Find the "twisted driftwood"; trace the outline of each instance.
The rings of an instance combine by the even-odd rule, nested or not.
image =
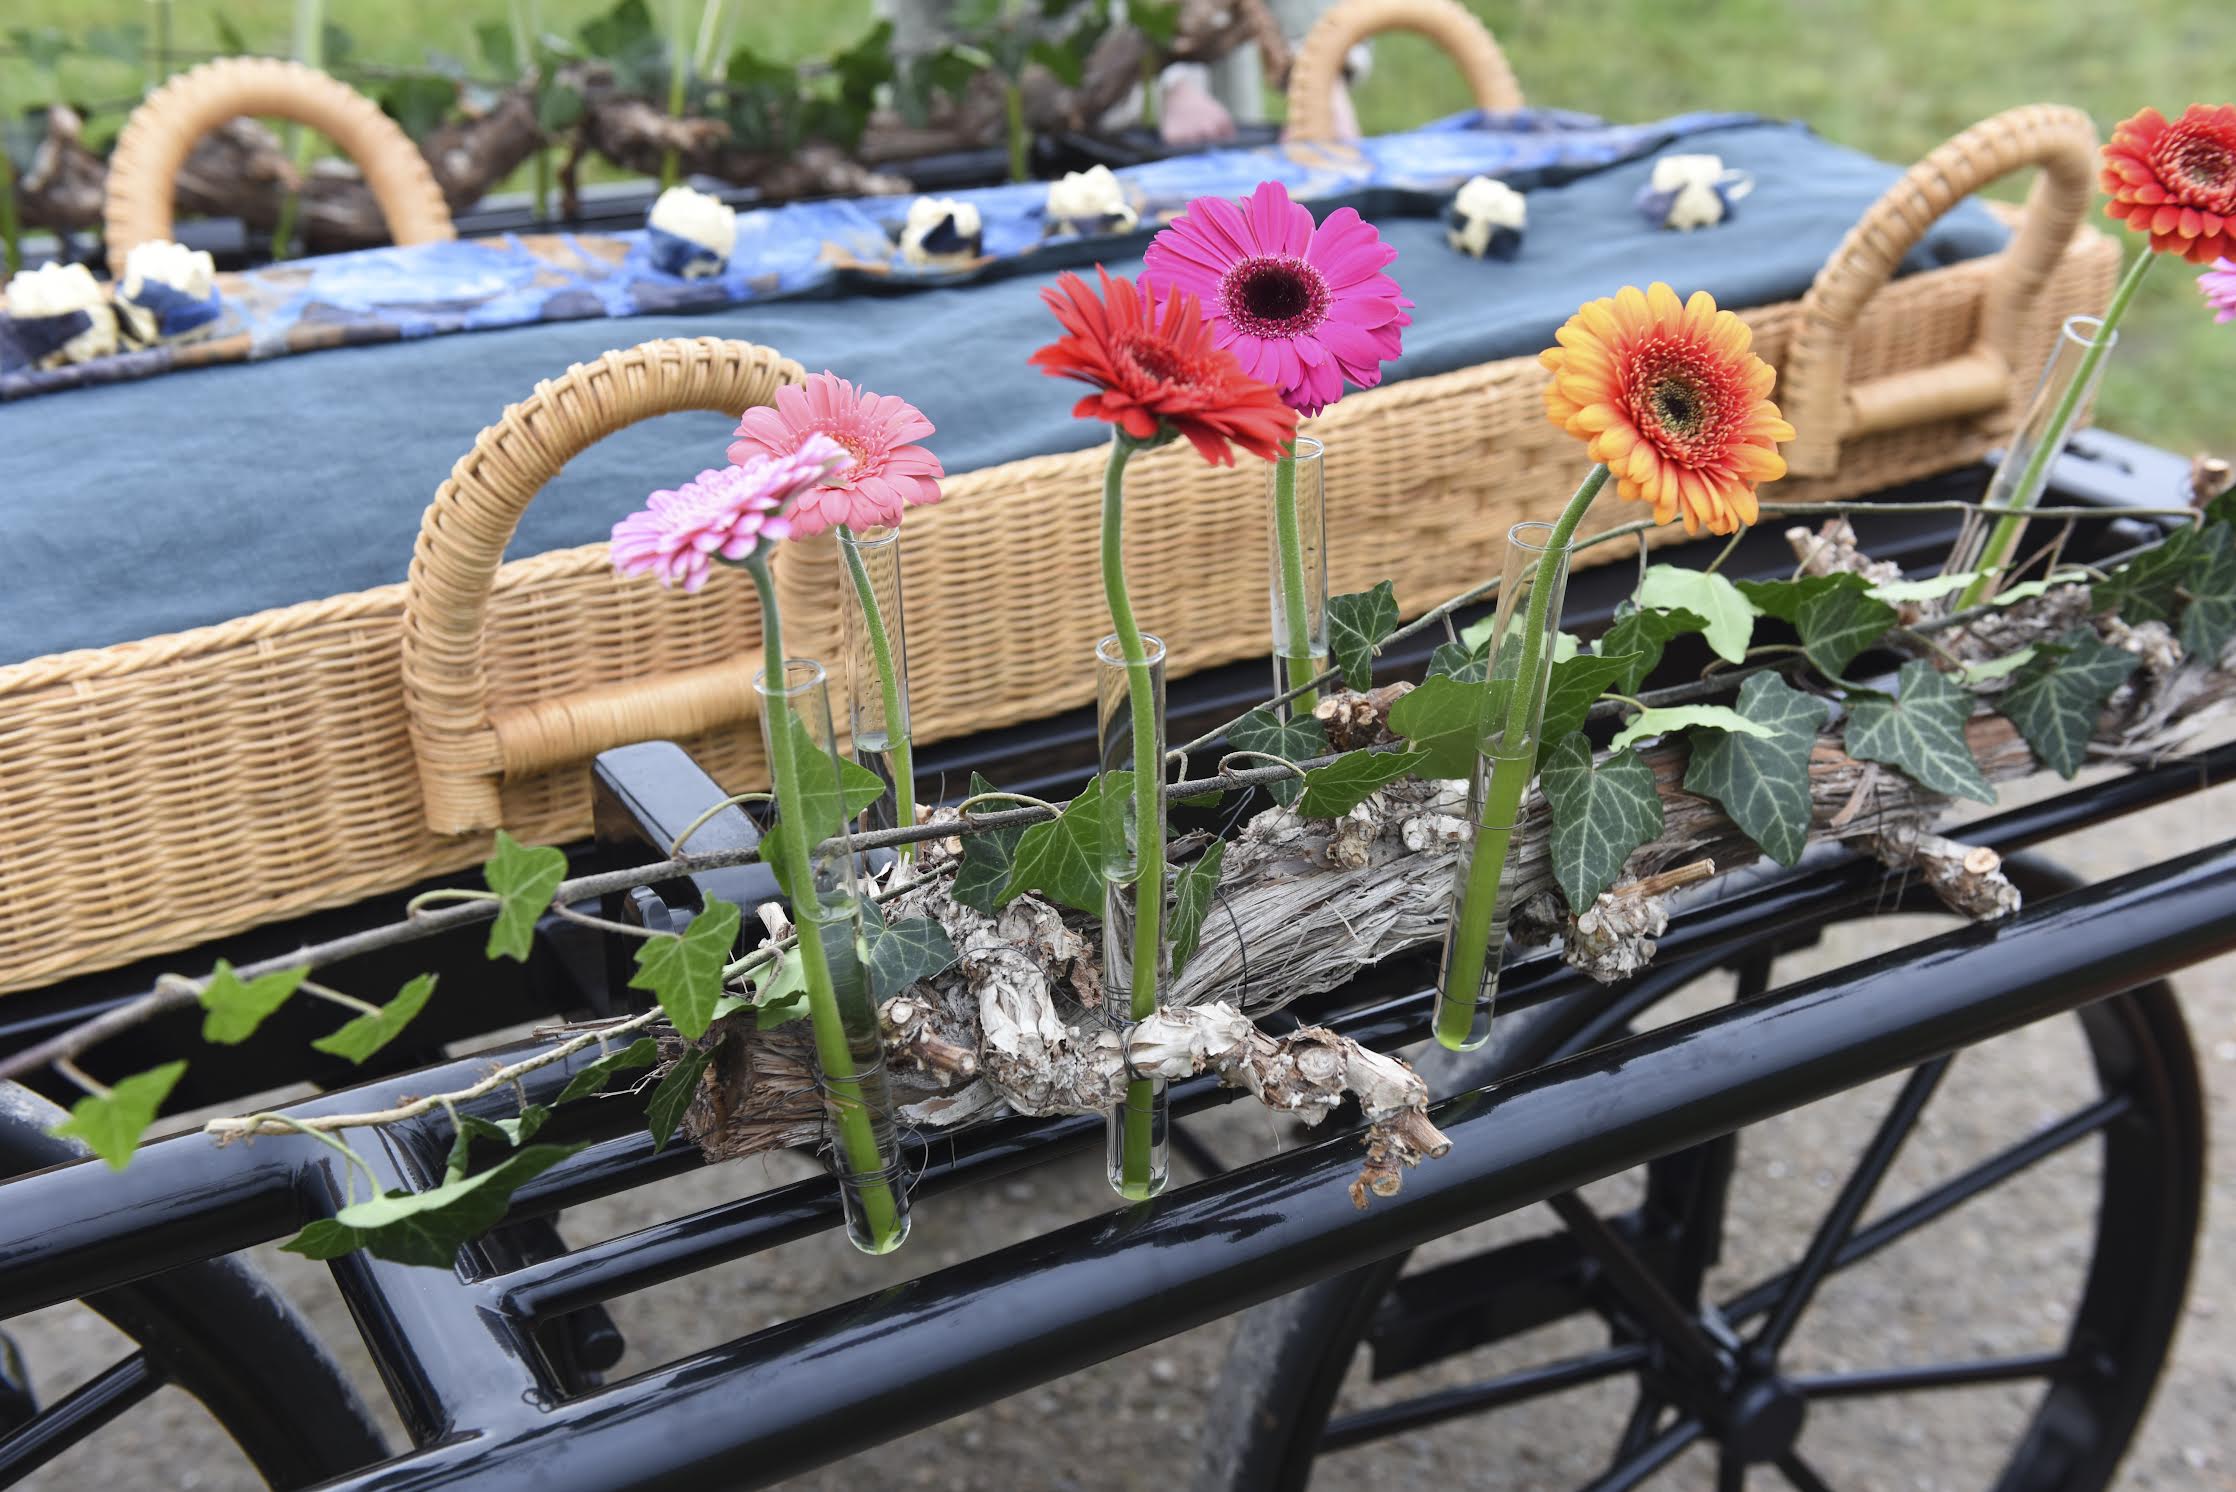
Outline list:
[[[1407,781],[1381,791],[1338,820],[1313,820],[1279,807],[1258,814],[1227,849],[1214,910],[1164,1012],[1132,1030],[1129,1047],[1101,1016],[1100,966],[1088,920],[1025,896],[992,918],[952,902],[936,873],[887,904],[888,916],[931,915],[948,928],[961,956],[957,966],[886,1003],[887,1050],[910,1123],[953,1126],[1008,1109],[1033,1114],[1097,1111],[1117,1102],[1128,1066],[1176,1077],[1207,1069],[1312,1122],[1353,1093],[1369,1118],[1368,1160],[1354,1198],[1394,1191],[1402,1166],[1441,1152],[1442,1138],[1424,1118],[1427,1091],[1410,1069],[1315,1027],[1277,1039],[1256,1032],[1244,1018],[1343,984],[1363,968],[1442,937],[1457,860],[1468,832],[1462,783]],[[1578,917],[1568,914],[1547,865],[1548,808],[1533,791],[1511,866],[1523,941],[1559,936],[1567,959],[1606,981],[1630,973],[1650,959],[1674,887],[1752,862],[1760,852],[1713,802],[1682,789],[1688,748],[1672,740],[1645,752],[1663,801],[1665,833],[1630,857],[1630,877]],[[1952,909],[1979,919],[2007,914],[2019,903],[1994,854],[1933,832],[1951,804],[1891,769],[1849,757],[1836,727],[1820,734],[1812,755],[1813,841],[1846,840],[1894,867],[1915,869]],[[755,1034],[748,1013],[710,1071],[685,1128],[716,1159],[815,1142],[822,1127],[804,1029],[797,1024]],[[2107,640],[2137,654],[2142,664],[2103,710],[2091,754],[2108,761],[2147,759],[2174,750],[2236,691],[2236,674],[2218,661],[2185,660],[2163,623],[2131,628],[2115,619],[2098,624]],[[2070,586],[2012,607],[1944,639],[1958,657],[1994,656],[2062,634],[2089,614],[2087,590]],[[1984,709],[1969,722],[1968,742],[1989,780],[2016,780],[2039,769],[2011,722]],[[1339,694],[1321,710],[1346,745],[1372,744],[1401,685],[1367,695]],[[957,845],[933,843],[919,863],[933,873]]]

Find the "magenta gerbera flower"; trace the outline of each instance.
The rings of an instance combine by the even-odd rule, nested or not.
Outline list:
[[[799,530],[784,507],[800,500],[847,460],[847,452],[834,441],[812,436],[784,456],[759,455],[725,469],[705,471],[680,489],[653,491],[645,508],[619,521],[612,531],[611,559],[623,575],[651,574],[665,585],[696,592],[704,585],[714,559],[736,562],[749,558],[763,542],[778,542]]]
[[[805,538],[839,524],[858,529],[899,524],[905,508],[937,502],[944,472],[938,457],[917,442],[935,432],[932,423],[907,401],[862,390],[826,371],[809,377],[804,385],[779,388],[773,405],[747,410],[727,451],[733,463],[759,455],[789,455],[819,435],[837,443],[849,459],[830,481],[803,495],[788,513],[793,533]]]
[[[2236,321],[2236,262],[2223,257],[2199,277],[2199,285],[2209,305],[2216,312],[2215,321],[2222,323]]]
[[[1316,227],[1308,209],[1291,201],[1283,184],[1267,180],[1245,201],[1201,197],[1152,240],[1145,257],[1144,285],[1163,293],[1176,288],[1197,297],[1214,326],[1216,343],[1234,353],[1246,373],[1274,386],[1290,407],[1311,416],[1340,399],[1345,381],[1366,389],[1380,383],[1383,363],[1398,356],[1411,305],[1394,279],[1381,272],[1398,254],[1353,208],[1341,207]]]

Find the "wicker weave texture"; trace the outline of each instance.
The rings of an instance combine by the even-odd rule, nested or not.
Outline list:
[[[133,110],[120,134],[110,160],[104,208],[105,243],[111,272],[121,277],[128,251],[139,243],[171,237],[174,185],[193,144],[215,127],[241,116],[277,116],[317,129],[357,164],[381,209],[395,243],[404,244],[448,240],[455,236],[444,196],[419,148],[375,103],[328,74],[286,59],[237,57],[212,60],[171,78]]]
[[[732,792],[766,785],[746,684],[759,641],[750,583],[726,570],[695,598],[612,576],[602,544],[498,564],[517,513],[568,454],[613,428],[666,408],[744,408],[799,371],[766,349],[708,339],[629,348],[543,386],[478,439],[431,505],[409,582],[184,633],[0,668],[0,992],[153,954],[457,870],[486,856],[490,815],[527,841],[567,841],[589,832],[589,783],[581,756],[638,733],[680,737]],[[913,721],[920,740],[943,739],[1085,703],[1093,694],[1091,650],[1105,629],[1095,523],[1103,455],[1095,449],[955,476],[942,503],[910,514],[906,537]],[[1409,615],[1496,571],[1504,529],[1555,510],[1582,473],[1581,448],[1543,419],[1541,368],[1521,357],[1349,396],[1310,427],[1328,445],[1331,586],[1340,593],[1391,578]],[[1847,331],[1829,409],[1847,410],[1850,390],[1924,385],[1904,424],[1838,439],[1838,470],[1772,489],[1792,501],[1860,495],[1979,458],[2012,427],[2065,315],[2102,309],[2117,269],[2117,245],[2081,227],[2027,296],[2005,300],[2003,256],[1874,285]],[[1267,652],[1265,469],[1209,469],[1184,446],[1137,456],[1128,475],[1128,565],[1141,624],[1166,639],[1175,675]],[[793,655],[838,658],[839,572],[828,537],[780,550],[778,574]],[[1932,391],[1987,346],[2010,367],[1998,404],[1940,416]],[[1808,300],[1745,312],[1763,356],[1781,367],[1818,308]],[[2056,184],[2058,212],[2076,223],[2085,185]],[[1862,274],[1842,258],[1826,266],[1819,290]],[[1639,511],[1610,502],[1596,516],[1609,526]],[[1581,562],[1621,560],[1611,545]]]

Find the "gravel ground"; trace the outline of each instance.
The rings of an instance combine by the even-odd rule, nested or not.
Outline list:
[[[2088,1256],[2099,1168],[2093,1147],[2078,1146],[1828,1283],[1796,1333],[1794,1364],[1806,1372],[2045,1351],[2060,1343]],[[876,1484],[934,1488],[1166,1489],[1194,1466],[1206,1400],[1223,1372],[1233,1322],[1220,1322],[862,1453],[788,1486],[816,1490]],[[870,1260],[818,1238],[617,1302],[612,1309],[631,1346],[620,1375],[1006,1244],[1108,1207],[1097,1161],[1085,1159],[919,1208],[911,1244],[894,1259]],[[2236,1397],[2236,1181],[2224,1157],[2236,1150],[2236,958],[2194,968],[2177,980],[2206,1075],[2214,1142],[2205,1230],[2175,1355],[2117,1485],[2126,1489],[2236,1490],[2236,1446],[2225,1432]],[[1989,1386],[1933,1394],[1846,1400],[1814,1409],[1802,1445],[1819,1472],[1841,1492],[1984,1488],[2033,1399],[2026,1386]],[[1534,1491],[1579,1486],[1598,1471],[1629,1407],[1628,1390],[1608,1383],[1334,1456],[1323,1485],[1346,1475]],[[1960,1056],[1886,1184],[1874,1215],[2086,1101],[2094,1092],[2077,1023],[2068,1018],[2016,1034]],[[1745,1133],[1719,1285],[1739,1287],[1793,1260],[1894,1090],[1891,1078]],[[170,1390],[33,1478],[33,1488],[238,1487],[254,1480],[235,1450],[191,1400]],[[2061,860],[2099,879],[2236,833],[2236,788],[2156,809],[2052,847]],[[689,1176],[567,1214],[569,1240],[601,1238],[804,1174],[804,1163],[787,1156]],[[83,1381],[119,1355],[118,1338],[93,1315],[71,1305],[11,1325],[46,1396]],[[1605,1338],[1572,1321],[1379,1388],[1355,1367],[1343,1403],[1353,1408],[1602,1345]],[[381,1390],[322,1268],[264,1248],[255,1257],[304,1310],[385,1414]],[[1835,930],[1820,948],[1779,965],[1780,978],[1844,963],[1933,929],[1928,919],[1884,919]],[[1200,1131],[1220,1154],[1240,1155],[1282,1139],[1270,1119],[1235,1106],[1213,1115]],[[1548,1228],[1549,1214],[1535,1208],[1424,1250],[1423,1263]],[[1710,1489],[1713,1460],[1698,1450],[1651,1482],[1657,1487]],[[1619,1206],[1633,1183],[1619,1176],[1590,1191],[1593,1200]],[[1785,1485],[1758,1471],[1750,1489]]]

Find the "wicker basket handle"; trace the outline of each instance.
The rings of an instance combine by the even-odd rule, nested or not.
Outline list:
[[[738,341],[702,338],[653,341],[612,352],[546,382],[482,432],[436,493],[424,516],[407,580],[402,645],[403,684],[429,825],[438,834],[460,834],[498,827],[503,779],[587,759],[611,747],[664,736],[689,736],[743,719],[751,713],[750,665],[746,659],[492,711],[481,645],[491,589],[520,517],[536,494],[575,454],[628,425],[665,413],[704,410],[731,414],[771,402],[778,387],[803,381],[801,367],[766,348]]]
[[[1525,101],[1514,73],[1492,35],[1475,16],[1455,0],[1344,0],[1319,17],[1297,52],[1288,80],[1285,141],[1323,141],[1335,139],[1332,99],[1347,53],[1361,40],[1386,30],[1409,30],[1430,38],[1459,67],[1480,107],[1488,111],[1519,109]]]
[[[128,251],[140,242],[171,237],[173,199],[178,175],[194,144],[213,128],[240,116],[278,116],[315,129],[339,146],[360,168],[397,244],[445,241],[455,237],[446,201],[424,157],[408,136],[369,99],[329,75],[286,59],[236,57],[213,60],[171,78],[133,110],[120,134],[109,164],[104,212],[106,248],[112,273],[121,276]]]
[[[2091,205],[2097,138],[2089,119],[2076,109],[2052,104],[2016,107],[1978,123],[1922,158],[1865,213],[1819,273],[1801,303],[1800,322],[1781,368],[1779,400],[1798,437],[1784,452],[1794,475],[1821,476],[1837,470],[1842,439],[2003,409],[2013,400],[2015,372],[2012,350],[2021,331],[2039,317],[2036,303]],[[2042,168],[2016,231],[2000,258],[1973,348],[1950,362],[1850,384],[1846,365],[1854,331],[1868,303],[1937,218],[1996,179],[2032,165]]]

